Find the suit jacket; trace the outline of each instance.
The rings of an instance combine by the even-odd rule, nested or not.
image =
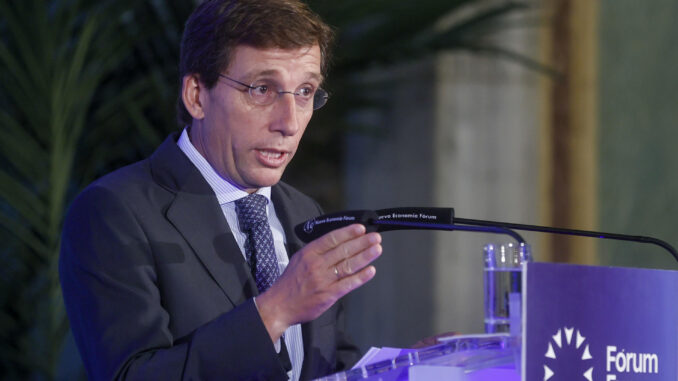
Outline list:
[[[235,241],[212,189],[178,147],[176,134],[167,139],[150,158],[114,172],[92,183],[73,202],[65,222],[59,266],[63,294],[74,337],[91,379],[162,380],[269,380],[288,379],[285,370],[253,302],[257,289],[249,268]],[[342,304],[338,302],[316,320],[302,325],[305,358],[302,370],[302,379],[309,379],[338,371],[357,360],[357,348],[348,342],[344,334]],[[289,254],[298,251],[304,244],[294,235],[293,226],[322,213],[315,202],[288,185],[280,183],[272,187],[272,202],[285,232]]]

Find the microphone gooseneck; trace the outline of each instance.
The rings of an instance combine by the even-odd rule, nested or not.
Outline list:
[[[374,211],[364,210],[346,211],[324,215],[311,219],[295,227],[295,232],[302,241],[309,242],[333,230],[355,223],[362,223],[369,232],[375,231],[382,232],[386,231],[411,229],[422,230],[467,231],[509,235],[519,243],[525,243],[524,239],[514,230],[539,232],[566,235],[598,238],[654,244],[665,249],[678,261],[678,251],[670,244],[662,240],[652,237],[572,229],[484,220],[459,218],[454,216],[454,210],[450,208],[436,208],[405,207],[384,209]]]
[[[369,222],[377,226],[378,226],[377,231],[385,231],[405,229],[435,230],[450,231],[462,231],[508,235],[515,239],[519,243],[526,243],[522,236],[510,229],[502,227],[484,226],[477,226],[453,224],[441,224],[414,222],[391,221],[373,220]]]
[[[603,232],[574,229],[569,229],[535,225],[521,224],[505,222],[481,220],[459,218],[455,218],[455,222],[475,226],[497,226],[524,231],[531,231],[565,235],[589,237],[603,239],[619,240],[632,242],[653,244],[661,247],[667,250],[678,262],[678,253],[674,247],[665,241],[652,237]]]

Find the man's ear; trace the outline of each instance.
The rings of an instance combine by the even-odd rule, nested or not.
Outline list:
[[[206,91],[206,89],[201,82],[198,74],[186,74],[182,80],[182,100],[186,109],[193,118],[194,119],[202,119],[206,115],[200,97],[200,91]]]

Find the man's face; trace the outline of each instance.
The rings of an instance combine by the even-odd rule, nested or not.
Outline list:
[[[246,87],[221,77],[215,86],[209,90],[200,83],[199,97],[201,113],[194,117],[190,134],[192,143],[222,178],[242,189],[251,192],[259,188],[276,184],[294,155],[313,112],[312,103],[302,107],[298,106],[293,94],[282,94],[270,105],[265,106],[254,104]],[[320,69],[321,59],[319,47],[315,46],[291,50],[275,49],[259,49],[247,46],[239,46],[233,52],[228,70],[222,74],[243,83],[250,84],[266,78],[278,84],[281,90],[293,91],[306,83],[318,89],[322,79]]]

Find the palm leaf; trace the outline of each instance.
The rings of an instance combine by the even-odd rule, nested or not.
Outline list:
[[[19,181],[4,170],[0,169],[0,181],[3,185],[0,189],[0,197],[10,204],[22,219],[39,231],[45,231],[45,225],[43,211],[45,206],[43,201],[34,193],[34,190]]]
[[[48,159],[38,141],[23,128],[19,122],[4,110],[0,110],[0,152],[4,152],[4,156],[12,158],[12,165],[19,175],[26,179],[34,179],[38,177],[44,168],[44,166]]]
[[[15,0],[0,3],[0,13],[11,16],[0,29],[3,34],[0,40],[0,139],[0,162],[9,164],[7,169],[0,170],[0,231],[12,239],[12,254],[3,251],[3,261],[19,263],[6,279],[18,281],[29,276],[30,283],[21,285],[13,301],[3,299],[3,303],[13,303],[14,316],[4,315],[0,323],[0,332],[11,334],[9,342],[2,344],[2,353],[13,353],[14,357],[3,357],[0,374],[35,375],[49,379],[54,378],[60,349],[67,329],[56,269],[61,222],[70,191],[81,182],[74,175],[75,161],[85,134],[100,128],[91,122],[97,108],[109,103],[106,99],[98,98],[97,91],[130,51],[132,45],[116,28],[115,10],[122,12],[125,8],[118,2],[67,2],[34,0],[26,2]],[[125,90],[125,82],[117,86],[122,93],[141,94],[145,88],[137,88],[130,92]],[[117,90],[109,93],[117,96]]]

